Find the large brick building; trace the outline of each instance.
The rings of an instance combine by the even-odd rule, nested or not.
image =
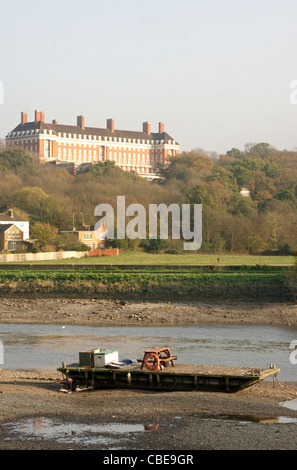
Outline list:
[[[154,176],[158,168],[166,165],[170,156],[179,154],[179,144],[165,132],[164,123],[159,123],[158,132],[151,132],[151,126],[149,122],[143,123],[142,131],[125,131],[115,129],[114,119],[108,119],[106,128],[97,128],[85,126],[84,116],[78,116],[76,126],[59,124],[57,120],[53,120],[50,124],[45,122],[44,113],[40,111],[35,111],[35,121],[28,122],[27,113],[21,112],[21,123],[6,136],[6,144],[19,146],[30,152],[38,154],[42,159],[59,163],[71,163],[76,166],[106,161],[112,161],[125,171],[133,171],[144,177],[150,178]]]

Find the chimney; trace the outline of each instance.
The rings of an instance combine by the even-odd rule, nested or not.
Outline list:
[[[59,122],[55,119],[56,120],[52,120],[52,124],[57,125],[58,123]]]
[[[114,132],[114,120],[112,119],[108,119],[107,122],[107,129],[108,129],[112,132]]]
[[[13,218],[14,214],[13,215],[13,210],[9,210],[8,213],[9,217]]]
[[[151,135],[151,127],[150,122],[144,122],[143,125],[143,132],[149,135]]]
[[[85,129],[85,126],[84,117],[82,114],[81,116],[77,116],[77,126],[81,128],[81,129]]]
[[[27,113],[23,112],[21,114],[21,125],[25,125],[23,124],[27,123]]]
[[[164,132],[164,123],[160,122],[159,125],[159,134],[165,133]]]
[[[40,122],[44,122],[44,113],[40,111],[36,110],[35,111],[35,123]]]

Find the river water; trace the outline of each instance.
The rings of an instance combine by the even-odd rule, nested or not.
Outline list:
[[[273,326],[237,325],[199,325],[183,327],[97,327],[49,325],[30,325],[0,324],[0,340],[3,346],[3,363],[0,367],[4,369],[56,369],[64,362],[69,363],[78,362],[79,352],[98,348],[107,349],[116,349],[119,353],[119,359],[137,359],[143,356],[143,351],[151,347],[164,346],[170,347],[171,353],[178,356],[178,363],[220,365],[247,367],[269,367],[271,363],[276,365],[281,371],[277,378],[281,381],[297,381],[297,355],[294,351],[292,342],[297,341],[297,328]]]

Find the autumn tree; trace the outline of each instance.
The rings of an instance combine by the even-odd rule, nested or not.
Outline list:
[[[47,223],[41,222],[37,222],[31,226],[30,231],[30,236],[36,243],[36,245],[42,249],[45,249],[47,246],[54,247],[56,246],[58,239],[58,228],[54,227]]]

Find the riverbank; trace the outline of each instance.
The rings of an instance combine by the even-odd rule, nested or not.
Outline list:
[[[55,266],[49,265],[43,267],[33,265],[26,270],[24,266],[0,270],[0,296],[12,298],[63,298],[117,300],[135,302],[148,301],[152,300],[161,302],[186,300],[196,302],[218,301],[275,302],[286,302],[295,300],[296,287],[294,277],[288,267],[272,266],[229,266],[224,268],[209,266],[200,267],[170,266],[135,266],[114,267],[97,265],[92,268],[84,266],[60,266],[60,269]]]
[[[216,323],[221,324],[249,324],[297,326],[297,304],[293,302],[280,303],[276,302],[267,303],[263,302],[167,302],[135,302],[103,300],[94,298],[89,299],[31,298],[0,298],[0,323],[27,324],[67,324],[91,326],[152,326],[208,324]]]
[[[296,428],[297,412],[281,405],[284,402],[297,397],[297,384],[280,384],[269,379],[237,393],[194,392],[155,392],[135,390],[93,390],[81,392],[65,393],[61,391],[61,375],[56,371],[17,371],[1,370],[0,395],[0,450],[51,450],[66,449],[83,450],[87,449],[162,450],[206,450],[264,449],[283,450],[296,448]]]

